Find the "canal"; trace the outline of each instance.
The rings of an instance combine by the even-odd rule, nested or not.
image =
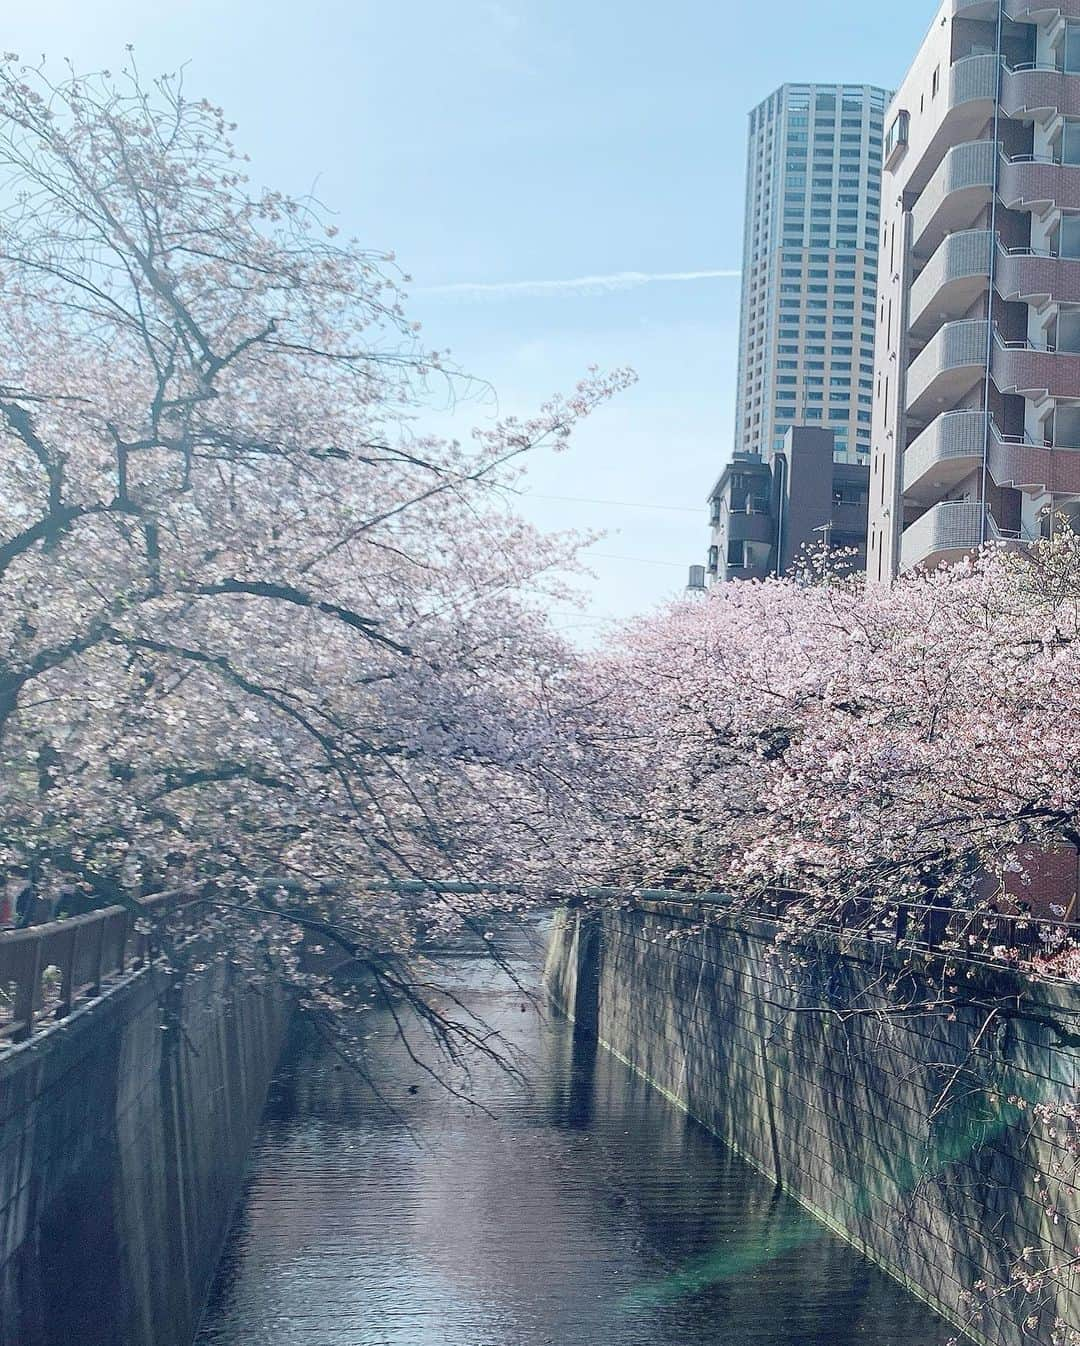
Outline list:
[[[952,1334],[945,1324],[607,1054],[575,1043],[572,1024],[528,1009],[521,992],[487,961],[465,952],[447,956],[442,969],[465,1004],[514,1045],[525,1085],[495,1067],[475,1067],[470,1087],[477,1107],[449,1096],[409,1059],[387,1015],[368,1015],[369,1060],[383,1101],[327,1046],[296,1032],[272,1089],[241,1203],[197,1346],[707,1346],[943,1346]],[[509,951],[522,984],[539,985],[543,931],[515,938]]]

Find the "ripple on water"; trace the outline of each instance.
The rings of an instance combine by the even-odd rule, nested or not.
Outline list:
[[[455,984],[474,1011],[500,1030],[521,1054],[527,1088],[492,1067],[475,1070],[473,1095],[492,1115],[451,1098],[410,1062],[387,1021],[372,1014],[372,1069],[389,1109],[326,1047],[296,1032],[275,1081],[250,1166],[250,1177],[196,1346],[718,1346],[942,1346],[952,1334],[942,1321],[812,1219],[612,1058],[575,1055],[572,1026],[522,1010],[522,994],[466,952],[448,961]],[[517,972],[535,985],[539,966],[535,935],[514,941]]]

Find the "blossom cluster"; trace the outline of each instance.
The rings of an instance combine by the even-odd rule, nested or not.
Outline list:
[[[885,930],[927,905],[981,911],[988,920],[950,926],[946,943],[959,955],[1013,956],[1024,947],[1059,973],[1073,974],[1077,955],[1030,916],[1061,921],[1073,910],[1080,823],[1080,768],[1075,735],[1080,716],[1080,542],[1066,531],[1024,553],[992,547],[969,561],[883,587],[852,579],[800,578],[718,586],[629,627],[616,645],[593,659],[582,694],[594,710],[598,784],[574,829],[589,840],[577,849],[592,879],[758,896],[781,889],[799,896],[790,918],[795,926],[839,917],[854,904]],[[1047,856],[1065,853],[1061,891],[1035,894],[1031,881]]]
[[[347,949],[393,954],[497,901],[432,893],[400,897],[402,879],[524,880],[549,859],[544,819],[559,813],[575,754],[561,718],[571,654],[544,618],[578,564],[576,538],[542,536],[506,507],[525,454],[562,447],[576,423],[631,379],[590,373],[569,397],[553,399],[532,418],[491,423],[466,444],[420,436],[414,422],[437,380],[458,384],[443,355],[425,349],[404,313],[404,278],[391,257],[337,238],[314,203],[252,188],[221,111],[187,97],[180,81],[74,77],[59,85],[10,57],[0,65],[0,870],[7,881],[61,911],[210,879],[255,915],[241,946],[250,965],[290,963],[291,933],[265,912],[275,903],[321,926]]]

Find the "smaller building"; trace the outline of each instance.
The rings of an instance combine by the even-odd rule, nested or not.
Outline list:
[[[791,573],[799,559],[809,549],[852,552],[851,569],[865,569],[869,483],[869,466],[834,461],[833,432],[816,427],[792,427],[784,437],[784,448],[767,462],[755,453],[736,452],[709,495],[712,536],[708,569],[714,582],[768,578]]]

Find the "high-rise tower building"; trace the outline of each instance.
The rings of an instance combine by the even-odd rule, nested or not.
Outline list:
[[[886,90],[860,85],[787,84],[776,91],[750,114],[737,415],[735,450],[768,460],[783,447],[785,433],[792,424],[833,429],[837,460],[855,463],[870,461],[874,325],[884,111],[890,95]]]
[[[884,154],[883,205],[868,569],[872,581],[961,557],[985,541],[1036,537],[1059,511],[1080,518],[1080,0],[946,0],[889,110]]]

